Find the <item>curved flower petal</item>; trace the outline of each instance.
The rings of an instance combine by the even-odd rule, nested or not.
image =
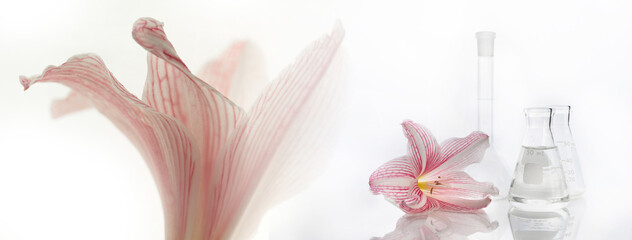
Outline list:
[[[402,156],[386,163],[381,166],[370,176],[369,183],[371,191],[375,194],[382,194],[390,201],[399,204],[409,198],[411,194],[409,193],[411,189],[417,187],[417,180],[415,175],[415,171],[408,156]]]
[[[435,196],[431,197],[426,195],[422,195],[425,200],[422,205],[420,204],[416,206],[403,203],[399,204],[400,209],[407,213],[422,213],[430,210],[439,209],[447,211],[460,212],[470,212],[478,210],[488,206],[492,199],[488,198],[475,200],[465,199],[456,197],[448,196]]]
[[[229,46],[220,56],[220,57],[209,62],[205,66],[202,72],[198,76],[204,81],[216,89],[224,95],[230,98],[229,93],[232,86],[232,81],[241,59],[247,43],[247,41],[236,41]]]
[[[478,210],[487,207],[491,201],[489,197],[481,199],[467,199],[451,195],[435,195],[432,197],[427,197],[430,199],[437,200],[440,206],[438,208],[448,211],[461,212],[470,212]]]
[[[54,100],[51,107],[51,114],[53,118],[57,118],[68,114],[86,109],[92,107],[91,101],[85,97],[80,93],[75,91],[71,91],[65,98],[61,99]]]
[[[429,166],[426,175],[429,179],[442,174],[446,172],[461,171],[466,167],[474,163],[480,162],[485,153],[486,149],[489,147],[488,136],[484,133],[476,131],[463,138],[451,138],[442,143],[441,148],[441,156],[439,161]]]
[[[63,84],[80,93],[92,103],[96,108],[113,122],[130,140],[138,149],[146,161],[157,183],[165,211],[166,233],[166,239],[184,239],[186,232],[187,223],[191,221],[189,213],[194,205],[195,191],[197,175],[196,164],[200,161],[197,147],[186,128],[176,120],[169,116],[158,112],[138,99],[126,90],[112,75],[98,56],[90,54],[73,56],[65,63],[58,67],[50,66],[39,76],[29,78],[21,76],[20,80],[26,90],[36,82],[55,82]]]
[[[430,197],[434,197],[443,195],[475,200],[485,198],[491,195],[498,195],[498,190],[492,183],[486,182],[479,182],[473,179],[466,173],[462,171],[458,171],[456,172],[451,172],[440,176],[441,183],[448,187],[442,188],[435,188]]]
[[[182,122],[193,134],[200,146],[203,160],[211,162],[218,158],[219,153],[229,134],[242,116],[242,110],[216,90],[193,75],[184,64],[167,38],[162,28],[163,23],[151,18],[140,18],[134,25],[132,34],[135,40],[148,51],[148,64],[149,70],[146,84],[142,98],[151,106],[163,113],[169,114]],[[215,164],[210,163],[205,169]]]
[[[202,158],[205,162],[205,169],[213,166],[230,133],[234,128],[237,122],[244,114],[240,108],[233,104],[209,86],[191,77],[173,65],[154,55],[149,52],[148,57],[149,72],[142,99],[158,111],[172,116],[181,121],[192,133],[201,148]]]
[[[421,213],[426,212],[430,210],[442,208],[445,203],[444,203],[433,198],[429,197],[417,188],[411,188],[411,192],[415,193],[418,196],[420,196],[417,203],[412,202],[404,202],[399,205],[400,209],[407,213]]]
[[[409,198],[408,198],[400,204],[400,208],[404,210],[404,211],[408,213],[418,212],[422,212],[436,207],[436,205],[432,199],[429,199],[426,194],[423,193],[419,188],[415,187],[411,187],[409,194]]]
[[[219,165],[220,153],[228,141],[229,136],[238,122],[245,114],[240,108],[215,89],[193,75],[179,57],[172,45],[168,40],[160,22],[151,18],[140,18],[134,25],[132,35],[139,44],[148,51],[148,64],[149,70],[143,98],[147,103],[159,111],[170,115],[181,121],[192,133],[199,145],[201,153],[201,183],[196,191],[202,192],[197,203],[198,209],[192,238],[201,238],[204,230],[215,221],[221,221],[203,211],[219,204],[214,199],[210,199],[207,193],[211,189],[211,175],[218,171]]]
[[[227,49],[222,53],[220,57],[207,63],[199,76],[203,80],[226,96],[232,101],[244,109],[249,109],[259,95],[264,89],[268,83],[268,80],[265,73],[265,67],[263,57],[260,51],[254,44],[249,41],[236,41]]]
[[[297,117],[314,92],[316,88],[322,81],[343,39],[344,32],[341,26],[337,25],[330,35],[324,37],[307,48],[292,65],[283,72],[264,92],[254,104],[247,118],[238,124],[222,156],[222,168],[212,176],[213,191],[210,198],[215,201],[214,208],[209,211],[213,219],[222,219],[213,222],[208,231],[211,239],[226,239],[235,231],[238,221],[243,214],[246,207],[253,203],[251,197],[254,193],[253,189],[258,189],[262,179],[269,174],[275,174],[276,169],[271,169],[270,166],[290,166],[294,164],[300,164],[301,159],[285,158],[274,158],[292,125],[296,123]],[[285,176],[278,175],[283,180]],[[275,164],[271,161],[280,161]]]
[[[326,73],[304,103],[298,110],[281,141],[276,147],[274,154],[269,160],[267,169],[260,179],[245,211],[247,215],[242,218],[232,239],[249,239],[257,228],[260,221],[268,209],[285,200],[304,189],[319,175],[324,171],[328,161],[332,156],[337,143],[336,138],[337,134],[340,130],[344,108],[339,106],[344,103],[345,80],[341,75],[345,73],[343,68],[345,58],[341,51],[333,59]]]
[[[187,74],[190,73],[187,67],[177,54],[173,45],[169,42],[163,29],[163,23],[149,17],[145,17],[137,20],[133,25],[132,36],[136,42],[148,51],[162,59],[170,63]]]
[[[440,158],[441,151],[439,145],[432,134],[424,127],[409,120],[402,123],[403,130],[408,140],[408,154],[410,157],[417,176],[419,176],[428,171],[427,168],[428,165],[432,166],[436,165]]]

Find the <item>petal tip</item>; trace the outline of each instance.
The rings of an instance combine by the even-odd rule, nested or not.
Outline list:
[[[163,23],[153,18],[146,17],[138,19],[134,24],[132,31],[132,38],[147,51],[173,64],[178,68],[184,71],[189,71],[187,67],[177,54],[175,49],[169,41],[165,32],[163,29]]]
[[[499,190],[496,186],[492,186],[492,192],[489,194],[492,196],[498,196],[499,194]]]
[[[22,75],[20,77],[19,75],[20,82],[23,87],[24,91],[25,91],[30,87],[31,81],[30,79]]]
[[[484,200],[484,204],[483,207],[479,208],[480,209],[475,209],[478,210],[484,208],[486,208],[491,203],[492,199],[490,197],[486,197]]]
[[[489,138],[489,137],[486,133],[479,131],[475,131],[470,134],[473,136],[477,136],[481,138]]]
[[[418,125],[411,120],[404,120],[401,124],[404,129],[405,130],[409,130],[411,128],[416,127],[414,126]]]
[[[137,30],[143,28],[160,28],[165,24],[153,18],[149,17],[141,17],[134,22],[133,26],[133,30]]]
[[[338,19],[335,24],[333,29],[330,35],[334,36],[337,35],[344,36],[345,34],[345,30],[343,26],[342,21]]]
[[[401,125],[406,135],[409,136],[409,134],[416,135],[422,135],[429,136],[434,139],[434,137],[430,131],[424,126],[420,124],[416,123],[411,120],[405,120]]]

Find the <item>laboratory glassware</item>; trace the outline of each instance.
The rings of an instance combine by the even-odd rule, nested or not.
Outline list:
[[[585,190],[584,181],[576,148],[569,123],[570,119],[571,107],[567,105],[554,105],[546,107],[552,108],[553,114],[551,128],[554,140],[559,152],[562,166],[564,172],[566,183],[568,187],[569,194],[571,198],[575,198],[581,195]]]
[[[552,108],[528,108],[524,110],[527,124],[518,161],[515,170],[509,193],[509,199],[512,205],[528,209],[541,208],[560,207],[565,205],[569,199],[568,190],[564,176],[557,147],[555,145],[551,130]]]
[[[477,120],[478,130],[485,133],[489,136],[490,145],[480,163],[473,165],[468,168],[468,172],[477,180],[492,182],[499,190],[498,196],[493,197],[496,199],[502,199],[507,197],[511,177],[507,169],[502,163],[495,149],[493,142],[494,138],[493,133],[493,76],[494,54],[494,42],[496,34],[493,32],[476,32],[478,55],[478,116]]]

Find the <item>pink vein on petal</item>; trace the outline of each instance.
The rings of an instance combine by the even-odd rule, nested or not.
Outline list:
[[[288,128],[294,121],[300,109],[304,105],[324,76],[344,36],[344,32],[341,26],[337,25],[330,35],[322,38],[306,49],[293,64],[282,73],[264,92],[254,104],[247,118],[240,122],[229,140],[229,144],[221,156],[223,166],[214,176],[213,182],[215,191],[211,193],[213,201],[217,201],[216,208],[212,209],[210,214],[216,219],[221,219],[225,221],[215,221],[207,231],[211,239],[225,239],[232,235],[253,193],[252,189],[256,189],[262,177],[267,171],[274,154],[278,149],[279,144],[287,133]],[[287,158],[281,161],[289,161]]]
[[[488,136],[481,132],[476,131],[463,138],[451,138],[445,141],[441,145],[441,154],[440,161],[430,166],[427,175],[432,176],[438,175],[444,172],[461,171],[470,165],[481,161],[489,145]]]
[[[441,150],[439,145],[432,134],[424,127],[411,121],[405,121],[402,125],[405,134],[408,139],[408,150],[411,161],[416,171],[417,175],[420,175],[427,171],[427,166],[439,161]]]
[[[83,110],[91,107],[92,105],[91,101],[80,93],[75,91],[70,92],[65,98],[61,99],[57,99],[53,101],[51,108],[51,114],[53,118],[57,118],[65,115]]]
[[[200,78],[226,96],[230,97],[229,93],[234,75],[237,70],[239,62],[246,47],[247,41],[236,41],[229,46],[229,48],[224,51],[219,58],[207,63],[203,71],[199,74]]]
[[[382,194],[388,199],[398,204],[410,197],[409,192],[412,187],[418,186],[415,184],[417,176],[408,156],[404,156],[392,160],[379,167],[378,169],[374,171],[369,180],[370,189],[375,194]]]
[[[58,67],[50,66],[39,76],[29,78],[21,76],[20,80],[26,90],[35,82],[56,82],[66,85],[76,92],[80,92],[85,99],[89,99],[95,108],[111,120],[131,141],[137,148],[146,161],[158,186],[165,212],[166,234],[166,239],[184,239],[187,225],[190,220],[187,215],[190,207],[195,204],[196,192],[191,190],[197,183],[191,180],[197,176],[196,165],[199,160],[197,147],[186,128],[176,120],[169,116],[158,112],[138,99],[126,90],[112,75],[98,56],[90,54],[73,56],[65,63]]]
[[[148,64],[149,70],[143,98],[150,105],[159,111],[170,115],[181,121],[190,130],[199,144],[201,152],[201,183],[197,191],[202,192],[198,201],[198,210],[195,214],[194,238],[199,236],[201,229],[205,229],[218,219],[208,215],[204,210],[217,205],[216,201],[209,199],[206,193],[211,189],[211,173],[217,171],[220,151],[224,148],[230,134],[240,120],[245,114],[240,108],[215,89],[192,74],[177,54],[173,46],[168,40],[161,23],[154,19],[148,18],[140,18],[134,25],[132,35],[139,44],[148,51]]]
[[[481,160],[489,144],[487,135],[480,132],[474,132],[464,138],[450,138],[439,147],[431,133],[424,127],[411,121],[403,122],[404,133],[409,140],[408,149],[408,155],[388,162],[377,169],[368,180],[371,190],[376,194],[382,194],[389,200],[397,205],[406,213],[419,213],[435,209],[440,209],[450,211],[456,211],[471,212],[487,206],[491,200],[489,196],[498,194],[498,189],[490,183],[476,181],[463,171],[464,168]]]
[[[270,81],[265,73],[265,68],[264,59],[261,52],[257,46],[249,41],[236,41],[223,52],[220,57],[207,63],[199,76],[205,81],[244,109],[249,110],[260,94],[265,88]]]

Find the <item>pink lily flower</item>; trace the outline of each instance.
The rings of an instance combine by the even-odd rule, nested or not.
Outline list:
[[[19,78],[25,90],[38,82],[56,82],[70,87],[72,91],[68,98],[53,103],[53,116],[59,116],[92,106],[108,118],[130,139],[144,158],[157,184],[164,211],[166,239],[180,240],[187,239],[244,239],[252,234],[267,209],[304,187],[310,176],[309,171],[317,162],[314,158],[319,156],[317,147],[305,148],[319,143],[317,133],[325,123],[319,121],[328,100],[327,91],[340,82],[331,72],[332,63],[344,36],[344,29],[338,24],[330,34],[313,43],[259,95],[240,94],[239,88],[255,85],[261,73],[250,66],[258,66],[256,57],[244,41],[236,43],[217,60],[211,62],[203,73],[206,82],[191,73],[167,38],[161,22],[150,18],[141,18],[134,23],[132,36],[148,53],[148,74],[142,101],[127,91],[114,77],[97,54],[75,55],[60,66],[50,66],[39,76]]]
[[[453,239],[467,239],[468,236],[479,232],[484,233],[493,231],[499,226],[497,221],[491,222],[485,212],[481,210],[470,213],[465,213],[449,212],[436,210],[422,213],[412,214],[406,214],[399,219],[396,225],[396,229],[381,238],[372,238],[372,240],[417,240],[422,239],[426,240]]]
[[[405,135],[408,139],[408,154],[390,161],[379,167],[370,177],[369,183],[371,190],[374,194],[380,194],[407,213],[419,213],[434,209],[461,212],[470,212],[486,207],[491,201],[489,195],[498,195],[498,189],[490,183],[477,182],[464,172],[464,168],[471,164],[480,162],[489,144],[487,135],[481,132],[474,132],[464,138],[451,138],[439,145],[432,134],[424,127],[411,121],[406,121],[402,124]]]

